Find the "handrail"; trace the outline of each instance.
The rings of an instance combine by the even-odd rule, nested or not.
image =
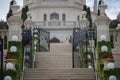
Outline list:
[[[33,68],[35,68],[36,58],[36,50],[34,53],[34,59]]]
[[[25,66],[25,58],[26,48],[24,48],[23,57],[22,69],[21,78],[20,80],[24,80],[24,76]]]

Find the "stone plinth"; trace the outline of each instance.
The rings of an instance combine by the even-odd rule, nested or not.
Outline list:
[[[15,65],[17,61],[16,59],[6,59],[5,61],[6,65],[8,63],[12,63],[14,67],[13,70],[16,70]]]
[[[102,59],[104,66],[104,70],[108,70],[107,65],[109,63],[114,62],[113,58],[104,58],[106,59]]]

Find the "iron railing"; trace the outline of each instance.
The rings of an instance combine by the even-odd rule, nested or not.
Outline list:
[[[91,46],[93,48],[94,46],[94,51],[91,52],[94,52],[93,56],[94,58],[94,64],[95,62],[96,57],[95,59],[95,52],[96,42],[96,38],[95,29],[91,29],[91,28],[86,27],[82,29],[80,28],[74,28],[73,31],[73,69],[74,67],[74,62],[75,64],[74,57],[75,53],[74,55],[75,52],[77,47],[79,47],[80,50],[80,48],[79,44],[82,42],[84,42],[84,44],[86,52],[85,51],[86,55],[86,64],[87,64],[87,60],[88,48],[88,44],[89,40],[93,40],[95,45]],[[95,64],[93,67],[95,71]],[[82,59],[80,59],[81,61],[79,62],[82,62]],[[87,65],[85,66],[88,67]],[[78,53],[80,54],[80,52]],[[80,57],[81,57],[82,56],[80,56]]]
[[[32,36],[31,28],[27,29],[28,28],[22,30],[22,71],[20,80],[24,80],[24,72],[26,68],[28,68],[32,67],[32,64],[26,63],[26,55],[27,56],[26,52],[27,54],[27,50],[28,46],[27,48],[28,44],[30,47],[30,51],[28,52],[31,52],[30,55],[31,55],[31,59],[30,57],[29,55],[29,57],[30,59],[27,59],[27,60],[31,60],[32,58]],[[30,65],[27,65],[28,64]]]

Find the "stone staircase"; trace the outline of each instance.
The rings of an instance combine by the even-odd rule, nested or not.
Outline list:
[[[50,46],[50,52],[45,52],[37,53],[36,60],[36,68],[72,68],[72,48],[71,44],[65,43],[67,44],[63,43],[51,43]]]
[[[91,69],[82,69],[78,68],[80,69],[76,68],[74,69],[70,68],[72,69],[29,69],[25,71],[25,80],[95,80],[94,73],[95,72]]]
[[[35,68],[31,69],[29,69],[25,70],[24,80],[95,80],[95,74],[93,70],[94,69],[76,68],[72,68],[72,45],[68,43],[51,43],[50,46],[50,52],[43,52],[37,53],[36,59],[36,63]]]

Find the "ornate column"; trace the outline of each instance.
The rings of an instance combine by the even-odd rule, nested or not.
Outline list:
[[[100,17],[99,15],[95,21],[97,26],[97,41],[100,41],[100,37],[101,35],[105,35],[107,39],[106,40],[106,41],[110,41],[109,30],[109,26],[110,20],[107,16],[105,12],[105,10],[107,7],[108,6],[104,4],[103,0],[102,0],[101,5],[98,6],[98,7],[100,11]]]
[[[9,30],[8,41],[12,41],[12,37],[15,36],[16,36],[17,39],[18,37],[18,41],[21,41],[22,36],[21,35],[21,26],[23,22],[22,22],[21,18],[18,14],[19,7],[18,4],[17,6],[15,2],[14,4],[10,6],[11,10],[12,10],[13,16],[10,17],[7,21],[7,22],[9,26]]]

